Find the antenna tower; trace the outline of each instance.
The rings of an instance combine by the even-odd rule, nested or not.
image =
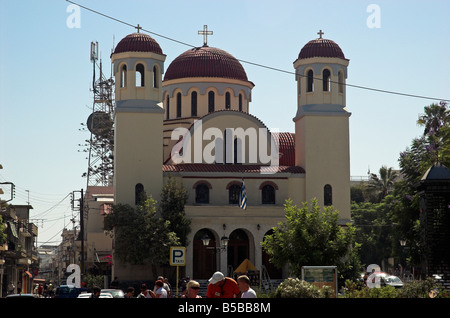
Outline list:
[[[88,153],[88,169],[83,175],[87,180],[87,186],[112,186],[114,131],[113,125],[114,109],[114,80],[112,74],[107,80],[102,70],[102,63],[101,58],[98,64],[99,49],[98,42],[91,42],[91,46],[90,59],[93,65],[93,75],[92,90],[94,99],[91,114],[88,118],[86,124],[87,128],[90,132],[90,139],[86,141],[87,149],[83,150]],[[98,72],[98,78],[96,78],[96,69]]]

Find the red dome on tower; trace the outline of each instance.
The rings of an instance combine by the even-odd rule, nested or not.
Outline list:
[[[338,58],[345,59],[344,53],[341,49],[338,44],[331,40],[322,38],[318,38],[310,41],[302,48],[299,54],[298,58],[303,59],[315,57],[321,57]]]
[[[164,80],[171,80],[180,78],[203,77],[214,77],[236,79],[246,81],[248,81],[246,73],[240,62],[230,54],[223,50],[212,47],[205,46],[191,49],[183,53],[173,60],[165,73]]]
[[[117,53],[128,52],[151,52],[159,54],[163,54],[162,50],[158,43],[150,36],[146,34],[140,33],[132,33],[123,38],[116,46],[113,54]]]

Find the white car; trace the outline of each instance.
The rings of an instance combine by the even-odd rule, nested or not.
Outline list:
[[[92,293],[82,293],[76,298],[91,298]],[[100,298],[113,298],[113,296],[109,293],[101,293],[99,297]]]

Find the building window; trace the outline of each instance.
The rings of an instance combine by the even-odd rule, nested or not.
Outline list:
[[[181,93],[177,93],[177,117],[181,117],[182,111],[182,97]]]
[[[239,204],[240,193],[241,189],[241,185],[239,184],[233,184],[228,188],[229,196],[229,204]]]
[[[136,87],[144,87],[144,81],[145,83],[144,74],[144,66],[140,63],[136,65]]]
[[[231,107],[231,100],[230,93],[228,92],[226,92],[225,97],[225,107],[226,109],[230,109]]]
[[[155,88],[159,88],[159,74],[158,69],[155,65],[153,68],[153,87]]]
[[[141,183],[137,183],[135,187],[135,204],[138,205],[144,202],[145,200],[144,187]]]
[[[341,71],[339,71],[338,74],[339,89],[339,93],[343,93],[344,91],[344,85],[343,72]]]
[[[204,204],[208,204],[209,202],[209,187],[208,185],[204,183],[199,183],[201,184],[196,185],[195,190],[195,203]]]
[[[170,98],[168,93],[166,100],[166,119],[169,119],[170,105]]]
[[[313,92],[314,88],[314,87],[313,71],[309,70],[307,74],[307,92]]]
[[[197,116],[197,92],[195,91],[191,93],[191,116]]]
[[[120,80],[120,86],[121,88],[126,87],[127,77],[127,69],[126,65],[124,65],[121,67]]]
[[[262,204],[275,204],[275,189],[272,185],[268,184],[267,184],[263,186],[261,190],[262,192]]]
[[[325,206],[329,206],[332,205],[332,189],[331,185],[328,184],[324,186],[324,204]]]
[[[242,94],[239,94],[239,111],[242,111],[242,105],[243,101],[242,98]]]
[[[214,112],[215,106],[215,93],[212,91],[211,90],[208,94],[208,112]]]
[[[330,70],[324,68],[322,76],[323,84],[323,91],[331,91],[331,75]]]

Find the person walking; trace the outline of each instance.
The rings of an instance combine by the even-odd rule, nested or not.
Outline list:
[[[147,285],[145,283],[141,285],[141,293],[136,297],[139,298],[152,298],[152,296],[151,291],[147,289]]]
[[[257,298],[256,292],[250,287],[250,281],[249,277],[245,275],[242,275],[238,277],[237,281],[239,289],[241,292],[241,298]]]
[[[90,298],[98,298],[100,297],[101,289],[98,287],[93,287],[93,291]]]
[[[124,298],[134,298],[134,291],[135,291],[134,287],[128,287],[127,290],[126,294],[125,294]]]
[[[153,294],[151,295],[155,298],[167,298],[168,294],[166,289],[164,287],[164,283],[162,280],[158,280],[155,282],[156,292],[155,291],[153,296]]]
[[[198,295],[199,289],[200,289],[200,285],[197,281],[191,280],[186,285],[186,290],[185,294],[182,295],[182,298],[202,298],[202,297]]]
[[[218,271],[214,273],[212,277],[209,280],[209,284],[207,289],[206,298],[239,298],[241,293],[235,280],[229,277],[225,277],[224,274]]]

